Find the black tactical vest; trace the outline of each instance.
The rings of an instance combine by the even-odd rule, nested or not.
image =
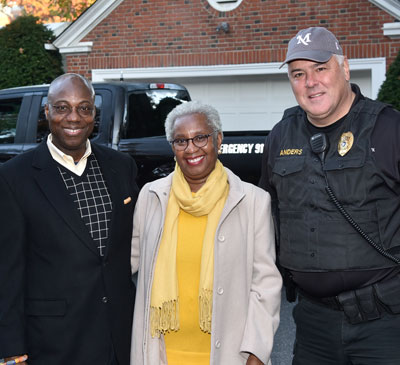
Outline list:
[[[309,272],[375,269],[387,268],[396,264],[382,256],[366,242],[345,219],[330,200],[325,189],[326,184],[320,160],[311,150],[309,141],[311,136],[304,111],[298,107],[286,110],[281,125],[280,150],[277,157],[271,161],[273,174],[271,181],[277,192],[279,200],[280,242],[280,262],[284,267],[294,270]],[[385,176],[376,166],[370,142],[373,129],[378,115],[386,105],[366,99],[359,101],[351,110],[341,125],[329,134],[329,148],[326,154],[324,167],[331,187],[339,201],[351,216],[372,239],[390,253],[400,255],[400,208],[399,183]],[[351,132],[354,137],[353,147],[343,156],[338,154],[338,143],[344,132]]]

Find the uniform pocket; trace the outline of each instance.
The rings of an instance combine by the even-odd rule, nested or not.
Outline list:
[[[285,157],[277,158],[276,160],[272,172],[282,177],[285,176],[290,175],[297,172],[302,171],[305,161],[305,156],[293,156],[289,157]]]
[[[294,193],[297,192],[303,191],[305,182],[307,177],[302,174],[305,163],[305,156],[285,156],[276,158],[272,171],[272,183],[275,187],[280,197],[279,199],[280,209],[287,205],[292,207],[293,200],[290,205],[287,200],[290,192],[294,192],[290,194],[291,198],[294,198],[296,203],[298,199],[302,200],[301,194]]]

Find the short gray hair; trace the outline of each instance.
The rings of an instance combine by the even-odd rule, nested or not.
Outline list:
[[[334,55],[339,65],[342,66],[344,62],[345,57],[344,55],[334,54],[333,57]]]
[[[332,57],[335,57],[337,62],[338,62],[339,67],[340,65],[341,67],[344,63],[345,56],[343,55],[337,54],[333,54]],[[288,66],[287,71],[288,76],[290,76],[289,68]]]
[[[185,102],[177,106],[167,115],[165,123],[165,131],[167,140],[170,141],[173,139],[174,127],[176,120],[181,117],[194,114],[201,114],[205,116],[208,124],[215,132],[219,132],[223,134],[222,130],[222,126],[219,114],[215,108],[210,105],[204,104],[198,101],[192,101],[188,102]]]

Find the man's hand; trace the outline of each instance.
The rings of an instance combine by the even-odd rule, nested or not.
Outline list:
[[[7,363],[7,361],[19,359],[21,359],[27,355],[23,355],[25,356],[16,356],[4,358],[4,362]],[[27,365],[29,364],[25,361],[22,362],[18,361],[17,360],[17,364],[20,365]]]
[[[255,355],[251,354],[250,355],[246,363],[246,365],[264,365],[263,362],[260,361]]]

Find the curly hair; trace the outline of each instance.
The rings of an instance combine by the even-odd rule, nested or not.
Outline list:
[[[205,116],[208,125],[217,133],[223,134],[222,130],[222,126],[219,114],[217,110],[213,107],[209,105],[202,103],[198,101],[189,101],[181,104],[177,106],[167,115],[165,123],[165,131],[167,140],[170,141],[173,139],[174,127],[176,120],[181,117],[194,114],[201,114]]]

